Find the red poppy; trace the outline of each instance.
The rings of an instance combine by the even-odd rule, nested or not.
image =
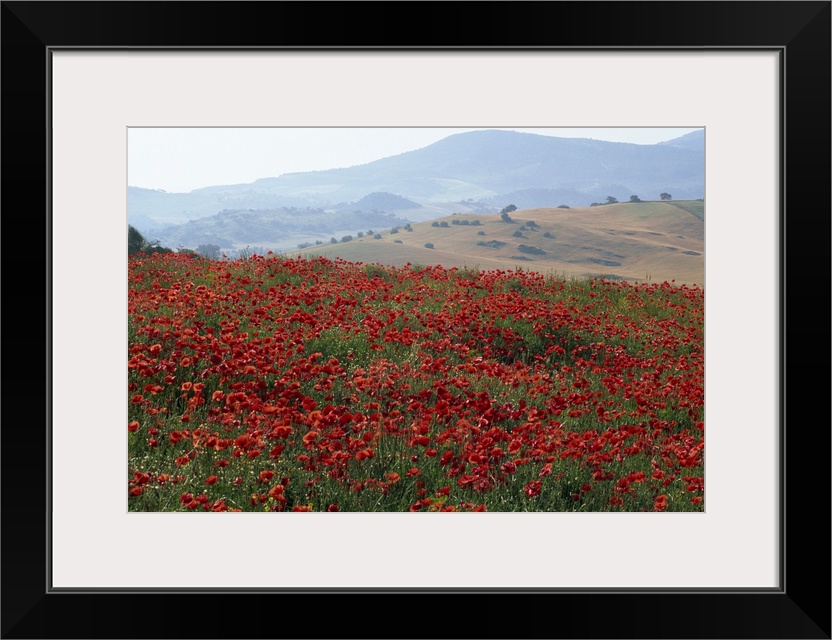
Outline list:
[[[531,498],[537,496],[541,492],[542,486],[542,481],[533,481],[524,486],[524,491],[527,497]]]
[[[276,499],[280,496],[281,498],[285,489],[283,485],[279,484],[273,487],[269,490],[268,495]]]

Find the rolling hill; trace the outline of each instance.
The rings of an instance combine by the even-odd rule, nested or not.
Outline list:
[[[401,227],[394,233],[389,229],[379,233],[380,238],[366,237],[343,243],[318,245],[287,253],[287,255],[337,257],[354,262],[373,263],[401,266],[407,263],[488,269],[522,269],[575,277],[600,275],[637,281],[675,281],[679,284],[704,285],[704,201],[649,201],[567,209],[541,208],[518,210],[511,213],[512,223],[505,223],[498,214],[455,214],[435,221],[412,224],[410,232]]]

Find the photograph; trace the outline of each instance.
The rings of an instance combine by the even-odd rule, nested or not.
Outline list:
[[[818,353],[829,347],[828,296],[817,273],[830,265],[830,0],[725,2],[409,3],[340,3],[3,2],[1,6],[5,333],[0,638],[399,638],[832,638],[829,559],[830,429],[817,399],[829,397],[829,375],[817,374]]]
[[[569,512],[703,512],[705,508],[704,370],[705,128],[457,129],[425,128],[136,128],[128,130],[128,420],[127,487],[129,511],[391,512],[518,511]]]

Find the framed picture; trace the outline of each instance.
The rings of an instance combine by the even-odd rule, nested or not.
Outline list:
[[[470,636],[541,637],[830,637],[828,417],[814,398],[828,394],[828,377],[813,373],[828,344],[828,323],[815,327],[819,305],[805,306],[804,286],[829,261],[830,111],[830,2],[489,3],[401,4],[410,17],[392,33],[372,26],[394,6],[364,3],[2,3],[5,240],[7,362],[3,446],[3,579],[3,637],[237,637],[284,634],[287,615],[317,613],[310,637]],[[130,511],[127,492],[126,318],[128,293],[125,238],[129,131],[141,128],[445,128],[568,127],[690,127],[705,135],[705,454],[707,501],[703,511],[648,513],[435,513],[192,514]],[[378,599],[408,623],[405,633],[362,623]],[[176,629],[164,628],[152,612],[172,609],[183,613]],[[98,614],[106,603],[131,620],[129,628]],[[794,390],[786,403],[789,363]]]

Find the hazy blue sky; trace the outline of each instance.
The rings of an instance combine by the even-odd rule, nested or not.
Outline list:
[[[186,192],[199,187],[252,182],[260,178],[273,177],[286,173],[319,170],[352,166],[424,147],[447,136],[474,129],[410,127],[405,128],[128,128],[128,185],[174,192]],[[542,128],[530,129],[517,128],[511,130],[563,137],[581,137],[620,142],[651,144],[672,139],[696,130],[692,128]]]

